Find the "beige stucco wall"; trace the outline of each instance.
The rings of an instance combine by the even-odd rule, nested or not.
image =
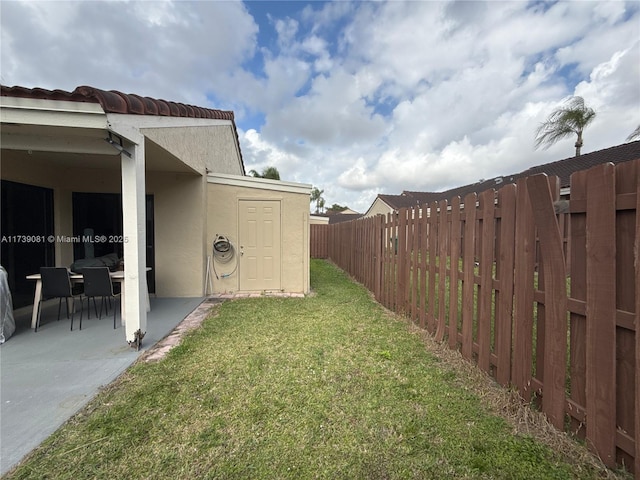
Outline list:
[[[146,193],[154,197],[155,276],[157,296],[201,296],[203,291],[205,264],[203,258],[205,247],[206,204],[205,187],[206,180],[203,176],[166,172],[147,172]],[[66,168],[60,163],[29,159],[26,152],[2,151],[2,179],[52,189],[54,197],[54,235],[59,236],[73,236],[72,203],[72,192],[105,193],[121,193],[120,171],[115,169],[79,168]],[[73,243],[57,242],[55,246],[56,266],[69,266],[73,261]]]
[[[147,193],[154,196],[155,262],[156,295],[161,296],[182,297],[201,296],[203,292],[205,261],[204,257],[206,216],[205,211],[205,178],[195,175],[160,172],[148,172],[147,177]]]
[[[238,175],[243,173],[238,149],[234,131],[231,125],[192,127],[152,128],[141,128],[141,132],[151,140],[178,158],[197,172],[205,174],[207,169],[213,172]]]
[[[386,215],[394,211],[387,204],[378,198],[376,199],[365,215],[365,217],[371,217],[375,216],[379,214]]]
[[[207,188],[208,205],[207,212],[208,221],[207,232],[207,248],[211,251],[214,238],[218,234],[226,236],[237,251],[239,230],[238,220],[239,216],[239,201],[244,200],[275,200],[281,202],[281,286],[283,291],[294,293],[308,293],[309,286],[309,193],[298,193],[261,188],[258,180],[252,187],[228,185],[220,183],[208,183]],[[218,293],[239,291],[239,273],[237,269],[233,274],[226,278],[217,279],[213,276],[213,292]],[[231,265],[222,271],[217,265],[218,273],[229,273],[236,264]],[[234,260],[238,261],[237,254]]]

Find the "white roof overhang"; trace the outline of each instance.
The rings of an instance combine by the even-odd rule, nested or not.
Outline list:
[[[256,189],[268,190],[309,195],[311,194],[312,185],[274,180],[254,177],[220,174],[210,174],[206,175],[208,183]]]

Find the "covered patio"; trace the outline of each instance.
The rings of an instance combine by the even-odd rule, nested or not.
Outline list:
[[[118,313],[118,328],[113,329],[112,316],[104,314],[99,320],[92,311],[91,319],[87,319],[86,304],[81,331],[74,321],[74,330],[70,332],[70,320],[66,318],[63,305],[60,321],[57,321],[58,304],[56,300],[44,302],[41,327],[36,334],[30,327],[31,311],[29,307],[16,310],[16,331],[8,341],[0,346],[0,395],[1,405],[0,446],[0,476],[4,474],[91,400],[101,388],[109,384],[146,352],[164,338],[199,306],[206,307],[202,297],[178,298],[157,298],[151,297],[151,310],[147,315],[147,331],[140,351],[135,350],[122,341],[123,331]],[[121,308],[118,299],[113,308]]]

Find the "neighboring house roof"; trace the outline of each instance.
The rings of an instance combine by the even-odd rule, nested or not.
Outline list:
[[[358,214],[360,213],[348,207],[345,207],[345,209],[340,211],[334,211],[328,210],[327,213],[332,214],[337,214],[341,215],[350,214]]]
[[[335,224],[358,219],[363,217],[363,215],[359,213],[352,214],[350,213],[345,213],[347,214],[333,215],[329,215],[329,224]]]
[[[588,169],[597,165],[609,162],[616,164],[640,158],[640,141],[635,141],[620,145],[570,158],[542,165],[532,167],[518,174],[518,178],[541,173],[545,173],[550,176],[559,176],[561,187],[570,187],[570,175],[578,171]]]
[[[411,196],[403,194],[399,195],[395,195],[379,194],[378,198],[385,203],[395,210],[402,208],[405,208],[415,206],[419,204],[418,200]]]
[[[72,92],[61,90],[48,90],[40,88],[27,88],[19,86],[11,87],[0,85],[0,96],[46,100],[98,103],[106,113],[164,116],[171,117],[182,117],[226,120],[231,121],[244,171],[244,164],[240,147],[239,138],[234,118],[234,112],[206,108],[170,101],[141,96],[134,94],[127,94],[114,90],[107,91],[88,86],[79,86]]]
[[[616,164],[633,160],[640,159],[640,141],[636,141],[581,155],[549,163],[532,167],[519,173],[480,181],[473,184],[466,185],[441,192],[425,192],[403,191],[401,195],[391,195],[379,194],[377,198],[381,199],[394,210],[442,200],[450,200],[458,195],[464,201],[464,197],[470,193],[479,193],[492,188],[498,189],[507,184],[514,183],[519,179],[537,174],[544,173],[550,176],[558,176],[560,180],[560,188],[566,188],[570,186],[570,175],[578,171],[588,169],[600,164],[610,162]]]

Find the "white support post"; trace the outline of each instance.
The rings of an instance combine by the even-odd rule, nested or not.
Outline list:
[[[126,149],[131,153],[131,158],[122,152],[121,157],[122,193],[124,251],[124,270],[125,280],[123,284],[122,307],[122,312],[125,322],[126,340],[133,346],[139,348],[146,330],[147,317],[146,250],[145,193],[145,162],[144,137],[141,137],[137,144]]]

